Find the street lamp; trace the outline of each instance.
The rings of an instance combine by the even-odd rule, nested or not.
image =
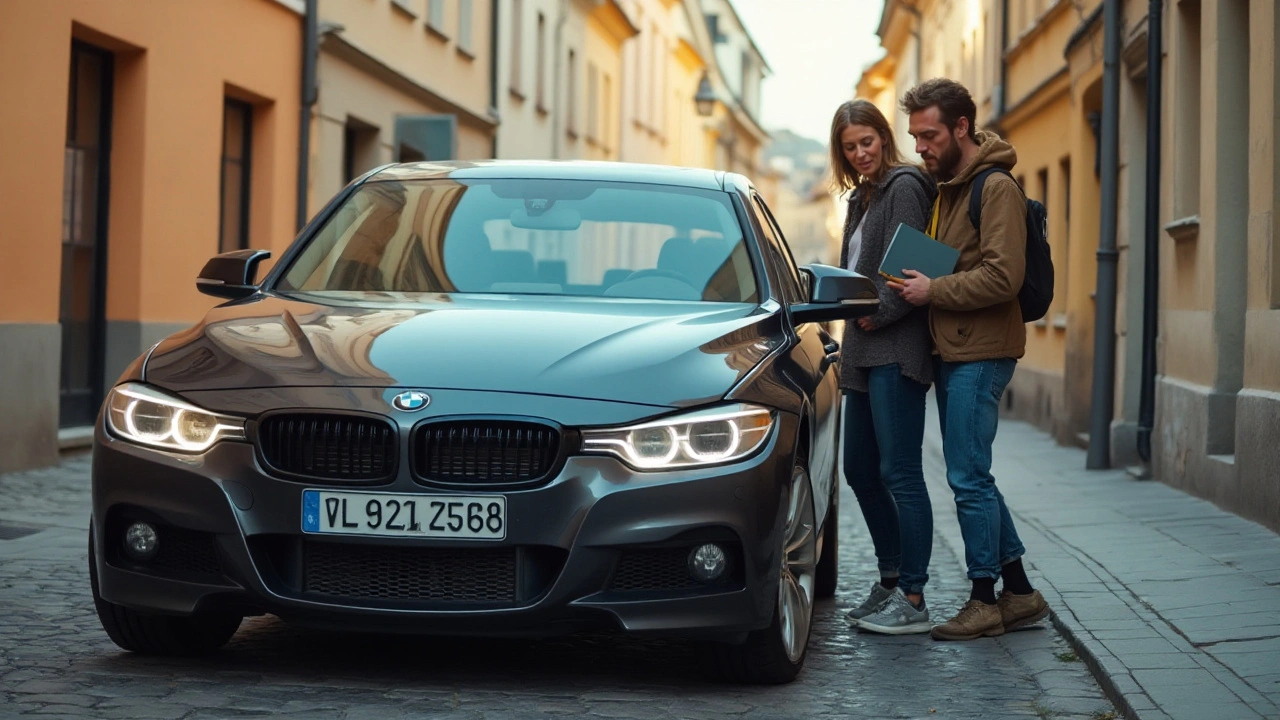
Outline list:
[[[708,117],[712,115],[717,98],[713,88],[709,80],[708,74],[704,71],[700,80],[694,99],[698,115],[704,117]]]

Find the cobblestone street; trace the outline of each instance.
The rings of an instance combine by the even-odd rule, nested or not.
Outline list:
[[[1085,668],[1052,626],[970,643],[937,643],[924,636],[890,638],[851,632],[842,617],[871,579],[872,550],[850,491],[842,495],[841,590],[836,600],[818,606],[806,668],[798,680],[789,686],[761,688],[711,684],[699,678],[691,647],[684,642],[594,635],[544,641],[488,639],[346,636],[293,629],[271,617],[248,619],[224,651],[206,658],[173,660],[140,657],[119,651],[102,630],[93,611],[86,566],[89,462],[83,456],[53,468],[0,478],[0,574],[0,690],[0,717],[135,718],[205,719],[268,716],[308,718],[526,718],[535,717],[664,718],[1107,718],[1113,710]],[[962,567],[947,544],[936,542],[929,599],[936,622],[952,612],[968,591]],[[955,523],[951,502],[934,494],[938,523]]]

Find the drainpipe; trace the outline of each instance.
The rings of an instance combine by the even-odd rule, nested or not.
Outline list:
[[[1098,263],[1090,436],[1086,469],[1105,469],[1110,467],[1110,428],[1114,407],[1117,283],[1118,253],[1116,243],[1118,216],[1119,57],[1120,53],[1120,0],[1104,0],[1104,73],[1101,147],[1101,225],[1097,259]]]
[[[1158,328],[1160,173],[1161,158],[1162,56],[1163,0],[1150,0],[1148,15],[1147,82],[1147,135],[1143,308],[1141,384],[1137,443],[1140,459],[1149,464],[1151,460],[1151,438],[1154,422],[1154,403],[1156,367],[1156,340]]]
[[[553,150],[552,157],[560,160],[562,149],[561,124],[562,117],[560,104],[562,81],[561,73],[563,30],[568,18],[567,0],[560,0],[558,4],[558,15],[555,28],[553,45],[554,49],[554,61],[553,65],[554,81],[552,116]]]
[[[491,64],[490,73],[491,90],[490,95],[490,114],[500,122],[500,118],[498,105],[499,91],[499,24],[500,0],[492,0],[491,4],[490,53],[490,60]],[[498,158],[498,125],[493,130],[492,146],[491,150],[493,158]]]
[[[316,76],[318,45],[318,0],[305,0],[303,31],[303,54],[299,124],[298,166],[296,208],[296,231],[301,231],[308,219],[309,159],[312,112],[317,99]]]

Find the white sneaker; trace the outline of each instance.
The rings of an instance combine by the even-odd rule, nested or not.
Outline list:
[[[871,590],[866,600],[859,606],[849,611],[846,616],[850,623],[856,625],[860,619],[876,612],[890,599],[894,591],[886,588],[877,581],[873,583]]]
[[[912,605],[900,588],[895,588],[892,594],[878,611],[855,622],[855,626],[865,631],[892,635],[928,633],[932,628],[927,607],[922,603],[919,609]]]

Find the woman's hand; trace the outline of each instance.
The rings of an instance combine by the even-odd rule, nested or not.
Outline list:
[[[870,332],[876,329],[875,326],[868,317],[861,317],[856,320],[858,326],[865,332]]]

